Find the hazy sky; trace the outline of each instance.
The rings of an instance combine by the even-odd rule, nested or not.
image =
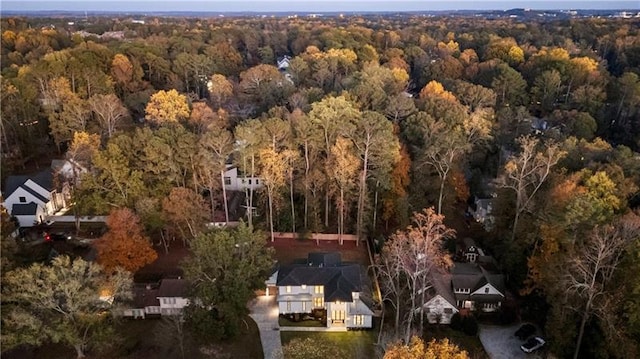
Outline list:
[[[218,12],[249,11],[316,11],[321,12],[338,11],[410,11],[433,10],[502,10],[514,8],[526,8],[551,10],[556,9],[640,9],[640,0],[630,1],[607,0],[602,1],[560,0],[555,1],[543,0],[531,0],[527,1],[519,0],[477,0],[473,1],[463,0],[402,0],[398,1],[366,0],[349,0],[345,1],[327,0],[247,0],[229,1],[211,0],[207,1],[199,0],[176,1],[158,0],[115,0],[55,1],[31,0],[13,1],[9,0],[0,2],[0,10],[36,11],[41,10],[107,11],[214,11]]]

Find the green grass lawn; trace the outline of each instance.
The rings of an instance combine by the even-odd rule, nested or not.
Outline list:
[[[423,338],[426,342],[430,341],[433,339],[440,340],[446,338],[451,342],[455,343],[460,348],[467,351],[470,357],[474,359],[487,359],[489,358],[485,351],[483,346],[478,336],[468,336],[463,332],[454,330],[446,325],[436,326],[434,325],[425,327],[425,332]]]
[[[377,330],[372,330],[340,332],[280,332],[283,345],[296,338],[302,339],[311,338],[317,343],[324,342],[332,345],[341,347],[346,353],[353,353],[353,359],[369,359],[375,357],[375,345]]]

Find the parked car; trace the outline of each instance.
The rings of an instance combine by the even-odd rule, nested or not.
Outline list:
[[[529,339],[525,344],[521,345],[521,349],[526,353],[531,353],[537,350],[543,346],[544,346],[545,342],[542,338],[536,336]]]
[[[516,331],[514,335],[521,340],[525,340],[535,333],[537,331],[536,330],[535,326],[529,323],[524,323],[526,324],[521,325],[519,329]]]
[[[45,242],[58,241],[64,241],[72,239],[72,236],[68,234],[64,233],[46,233],[45,232],[44,237]]]

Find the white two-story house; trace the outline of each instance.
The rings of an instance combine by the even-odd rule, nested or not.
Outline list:
[[[31,227],[46,220],[46,217],[55,213],[59,210],[65,207],[65,194],[59,193],[54,185],[53,174],[51,169],[47,169],[34,175],[28,176],[8,176],[6,183],[4,197],[4,205],[9,214],[16,217],[21,227]]]
[[[278,290],[277,301],[280,314],[311,313],[315,311],[325,311],[327,327],[360,328],[371,328],[373,312],[369,308],[362,300],[361,295],[363,284],[361,278],[361,267],[356,264],[343,264],[339,253],[310,253],[306,263],[283,266],[278,271],[276,283]]]

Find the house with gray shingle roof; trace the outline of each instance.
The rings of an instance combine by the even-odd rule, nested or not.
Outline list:
[[[276,285],[278,289],[277,301],[280,314],[309,314],[316,310],[326,311],[327,327],[362,328],[371,328],[373,313],[360,297],[363,287],[362,273],[359,265],[342,263],[340,253],[310,253],[306,262],[284,266],[280,267],[277,274]]]
[[[451,271],[451,284],[458,308],[467,308],[473,310],[479,310],[485,312],[492,312],[499,309],[505,297],[505,279],[504,275],[495,271],[491,262],[486,262],[480,261],[477,263],[455,263]]]
[[[30,176],[21,175],[19,176],[9,176],[6,181],[4,205],[10,215],[15,216],[18,220],[21,227],[30,227],[45,221],[46,216],[53,214],[65,206],[65,197],[63,193],[59,193],[54,185],[53,174],[52,169],[47,169]]]

